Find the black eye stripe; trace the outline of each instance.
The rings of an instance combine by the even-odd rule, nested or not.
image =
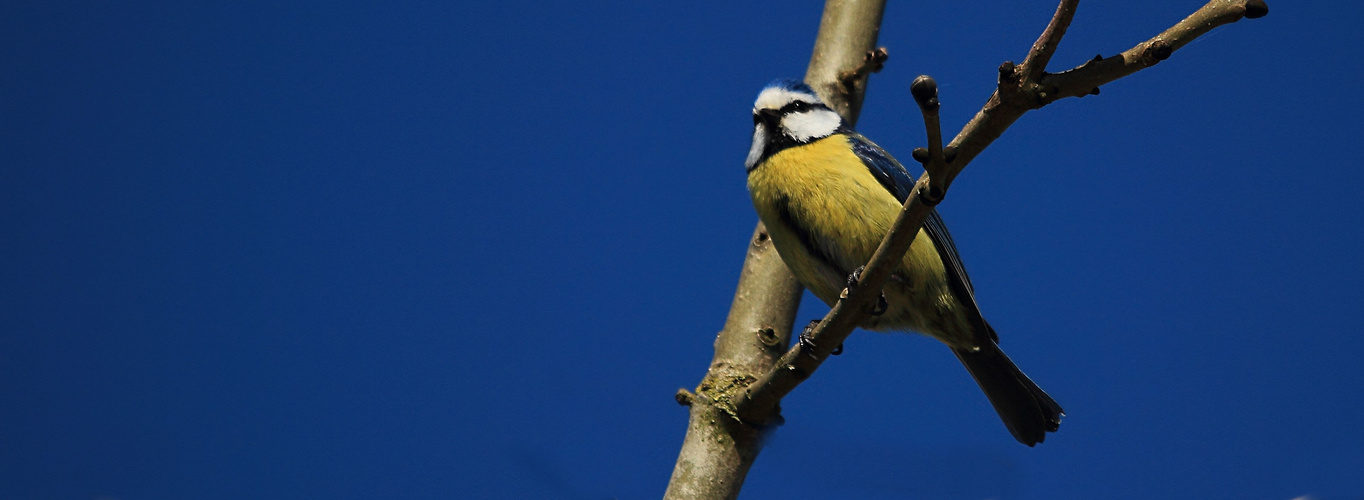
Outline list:
[[[794,101],[784,106],[779,110],[782,114],[786,114],[794,112],[801,112],[816,108],[817,107],[823,107],[822,105],[814,104],[803,101]]]
[[[793,113],[809,111],[815,109],[830,110],[827,106],[821,103],[813,103],[797,100],[788,103],[775,111],[777,115],[784,116]],[[765,111],[754,108],[753,120],[756,125],[761,121],[760,115]]]

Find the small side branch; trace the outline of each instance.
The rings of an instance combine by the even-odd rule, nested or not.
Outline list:
[[[911,85],[911,93],[919,107],[923,116],[928,144],[927,148],[916,148],[913,152],[913,157],[922,164],[929,176],[930,191],[924,194],[926,204],[932,206],[940,202],[947,186],[942,182],[948,163],[955,155],[955,150],[947,150],[943,147],[939,116],[940,103],[938,97],[936,81],[927,75],[921,75]]]
[[[858,118],[870,68],[864,71],[850,84],[846,77],[849,72],[859,73],[860,68],[866,67],[867,53],[875,50],[886,0],[826,0],[810,63],[804,79],[807,84],[814,88],[827,105],[839,113],[850,123],[855,123]]]
[[[880,72],[888,58],[888,51],[884,46],[864,53],[861,64],[856,68],[839,73],[838,80],[844,94],[851,95],[865,93],[866,83],[870,74]]]
[[[1038,99],[1041,106],[1066,97],[1079,97],[1094,93],[1100,86],[1154,65],[1170,57],[1173,53],[1198,37],[1219,26],[1231,23],[1244,18],[1257,18],[1268,14],[1268,6],[1261,0],[1214,0],[1166,31],[1118,55],[1107,58],[1096,58],[1080,66],[1059,73],[1044,75],[1038,83],[1046,94]]]
[[[1038,58],[1021,68],[1010,62],[1002,63],[997,90],[982,108],[948,145],[958,152],[947,174],[952,179],[977,155],[996,139],[1015,121],[1029,110],[1036,109],[1062,98],[1097,94],[1100,86],[1154,65],[1171,56],[1173,52],[1214,28],[1246,18],[1258,18],[1268,14],[1268,5],[1262,0],[1211,0],[1191,15],[1160,34],[1116,56],[1106,58],[1098,57],[1078,67],[1056,74],[1047,73],[1037,64]],[[1060,37],[1059,33],[1048,34],[1044,31],[1033,51],[1046,53],[1047,40]],[[1064,0],[1048,28],[1062,25],[1063,12],[1070,0]]]
[[[1034,44],[1021,67],[1021,71],[1026,81],[1036,81],[1040,79],[1048,63],[1059,46],[1060,41],[1064,35],[1074,16],[1079,0],[1063,0],[1058,6],[1057,10],[1049,24]]]

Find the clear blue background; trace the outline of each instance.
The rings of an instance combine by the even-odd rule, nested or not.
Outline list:
[[[743,186],[752,97],[770,79],[804,74],[822,2],[616,3],[88,2],[11,1],[0,7],[0,499],[652,498],[663,494],[688,417],[672,393],[700,381],[726,313],[755,216]],[[784,402],[786,420],[749,475],[745,498],[1097,498],[1358,499],[1364,496],[1364,350],[1360,142],[1362,7],[1352,2],[1270,0],[1270,16],[1218,29],[1154,68],[1026,116],[964,172],[942,208],[1003,347],[1069,411],[1060,431],[1034,450],[1016,444],[947,349],[924,337],[864,333]],[[1021,59],[1054,10],[1053,2],[891,2],[880,38],[892,59],[872,81],[859,129],[902,158],[924,139],[907,86],[920,73],[939,79],[948,133],[958,130],[989,96],[1000,61]],[[1200,1],[1084,2],[1054,62],[1054,71],[1127,49],[1196,10]],[[822,316],[825,306],[806,296],[799,321]]]

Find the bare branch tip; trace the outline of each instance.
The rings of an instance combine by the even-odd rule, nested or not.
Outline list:
[[[927,75],[921,75],[913,81],[910,88],[911,93],[921,109],[926,113],[936,113],[939,107],[938,92],[936,81]]]
[[[1244,6],[1244,18],[1254,19],[1263,17],[1267,15],[1269,11],[1267,4],[1262,0],[1248,0]]]

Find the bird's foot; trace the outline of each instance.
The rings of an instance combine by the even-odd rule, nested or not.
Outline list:
[[[853,271],[847,278],[846,285],[847,289],[851,290],[857,287],[859,281],[862,273],[865,269],[865,266],[860,266]]]
[[[817,319],[810,321],[798,336],[798,345],[809,355],[814,357],[813,350],[817,347],[811,338],[810,334],[817,326],[822,321]],[[840,343],[830,354],[833,355],[840,355],[843,351],[843,344]]]
[[[888,309],[889,305],[884,293],[878,294],[876,303],[868,313],[872,316],[882,316]],[[846,289],[849,293],[857,287],[860,280],[862,272],[865,270],[865,266],[861,266],[856,269],[848,276]]]
[[[887,312],[889,305],[884,293],[878,295],[876,304],[870,312],[868,313],[873,316],[880,316]]]
[[[810,336],[811,333],[819,323],[821,320],[816,319],[809,322],[798,336],[798,344],[802,349],[811,351],[816,347]]]

